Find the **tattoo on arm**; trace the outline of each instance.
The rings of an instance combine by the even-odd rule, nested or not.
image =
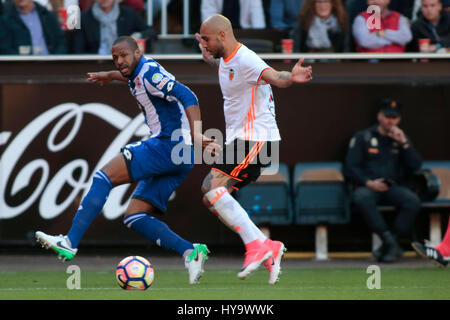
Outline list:
[[[225,187],[228,191],[236,182],[236,180],[230,178],[226,181],[225,185]]]
[[[289,81],[291,78],[291,73],[286,71],[281,71],[279,75],[279,78],[284,81]]]

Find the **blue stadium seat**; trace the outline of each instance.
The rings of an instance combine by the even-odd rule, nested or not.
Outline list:
[[[239,190],[235,192],[236,199],[247,212],[252,220],[256,225],[267,223],[273,225],[288,225],[293,223],[293,209],[291,193],[290,179],[289,170],[286,164],[280,163],[277,173],[268,175],[263,174],[254,182],[245,187],[243,191]]]
[[[342,164],[339,162],[317,162],[313,163],[297,163],[294,170],[294,178],[293,182],[294,190],[295,212],[295,224],[306,225],[331,224],[344,224],[350,222],[350,205],[349,190],[344,180],[342,172]]]

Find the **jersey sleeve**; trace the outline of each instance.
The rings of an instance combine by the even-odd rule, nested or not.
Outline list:
[[[161,98],[166,99],[168,91],[172,89],[175,83],[175,79],[173,75],[164,70],[158,63],[152,62],[148,70],[144,75],[144,79],[143,79],[145,87],[150,94],[157,97]]]
[[[168,72],[161,66],[153,62],[152,65],[144,75],[144,81],[145,87],[150,94],[165,100],[170,101],[177,100],[186,108],[192,105],[198,105],[198,100],[195,94],[187,87],[177,81],[173,75]]]
[[[254,52],[250,52],[244,56],[241,60],[240,67],[241,71],[245,76],[246,82],[252,85],[257,85],[264,70],[271,68],[258,56]]]

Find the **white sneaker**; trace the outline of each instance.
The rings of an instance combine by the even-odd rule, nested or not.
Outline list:
[[[203,267],[204,263],[208,258],[208,253],[210,252],[205,244],[194,244],[194,248],[192,252],[185,259],[185,266],[188,270],[189,274],[189,284],[195,284],[199,283],[199,279],[200,279],[204,271]]]
[[[57,253],[58,253],[58,258],[64,261],[69,261],[73,259],[77,252],[77,249],[73,249],[70,245],[68,240],[66,236],[61,235],[57,236],[51,236],[44,233],[38,230],[35,234],[37,241],[41,243],[43,248],[44,247],[47,249],[51,249]]]
[[[283,243],[279,241],[276,241],[270,240],[268,245],[272,250],[273,256],[271,259],[267,259],[264,263],[265,267],[268,269],[269,273],[269,284],[274,284],[279,281],[279,276],[281,273],[281,265],[280,267],[282,257],[286,249]]]

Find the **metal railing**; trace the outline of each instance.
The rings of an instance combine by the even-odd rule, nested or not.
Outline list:
[[[167,0],[161,0],[161,32],[159,35],[159,39],[173,39],[190,38],[194,36],[190,32],[189,28],[190,20],[190,14],[189,9],[190,7],[189,0],[183,0],[183,34],[168,34],[168,19],[167,8],[168,4]],[[154,23],[153,18],[153,1],[149,0],[147,3],[147,25],[153,26]]]

